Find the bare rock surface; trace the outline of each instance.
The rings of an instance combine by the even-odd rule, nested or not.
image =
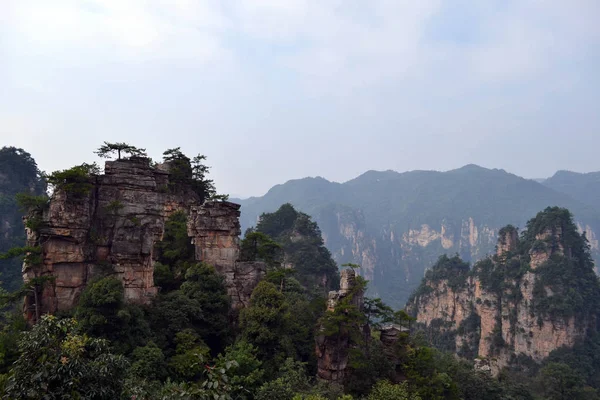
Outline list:
[[[106,162],[104,174],[90,177],[91,189],[80,197],[59,189],[53,194],[48,209],[41,214],[42,226],[37,232],[27,230],[28,244],[32,246],[39,244],[42,249],[42,263],[38,265],[24,265],[23,274],[25,281],[48,275],[55,278],[45,285],[38,301],[40,313],[53,313],[74,308],[82,291],[91,280],[100,275],[113,274],[123,282],[126,301],[139,304],[148,304],[159,290],[154,284],[155,244],[162,240],[166,220],[175,212],[182,211],[188,215],[188,233],[196,248],[196,259],[212,265],[225,277],[227,289],[235,308],[243,307],[264,271],[263,263],[239,263],[239,205],[228,202],[207,202],[200,204],[201,200],[195,192],[184,186],[170,191],[168,165],[152,167],[147,159],[131,159]],[[28,318],[32,321],[32,298],[27,298],[25,308]]]

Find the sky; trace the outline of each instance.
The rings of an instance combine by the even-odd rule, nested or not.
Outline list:
[[[157,161],[166,149],[180,146],[187,155],[205,154],[219,192],[239,196],[262,195],[273,185],[304,176],[321,176],[341,183],[369,170],[448,170],[472,163],[532,178],[546,177],[561,169],[585,172],[600,170],[600,1],[594,0],[193,0],[0,0],[0,144],[20,147],[31,153],[42,170],[51,171],[97,160],[92,152],[104,142],[126,142],[144,148]]]

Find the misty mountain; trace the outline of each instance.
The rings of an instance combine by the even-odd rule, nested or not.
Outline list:
[[[371,281],[372,295],[377,295],[394,306],[402,306],[425,272],[441,254],[459,254],[462,258],[472,262],[482,258],[494,250],[498,229],[507,224],[523,227],[528,218],[548,206],[565,207],[572,211],[581,230],[585,230],[595,256],[598,260],[598,234],[600,230],[600,209],[585,201],[585,191],[575,191],[579,184],[573,184],[574,196],[570,192],[567,178],[552,186],[555,176],[542,183],[520,177],[500,169],[487,169],[472,164],[446,172],[430,171],[413,171],[401,173],[390,171],[369,171],[345,183],[330,182],[322,177],[293,180],[281,185],[276,185],[263,196],[234,201],[242,204],[242,229],[255,225],[261,213],[275,211],[281,204],[289,202],[298,209],[311,215],[320,227],[326,244],[338,263],[353,262],[362,265],[361,274]]]
[[[543,181],[544,185],[557,191],[568,194],[575,199],[598,209],[600,209],[600,172],[580,173],[562,170],[556,172],[553,176]]]
[[[13,147],[1,147],[0,152],[0,253],[3,253],[14,247],[19,247],[25,245],[26,238],[25,229],[22,218],[24,214],[16,199],[17,193],[28,193],[34,195],[43,195],[46,190],[46,184],[36,163],[30,154],[22,149]],[[0,260],[0,278],[3,288],[9,290],[15,290],[22,285],[22,260],[14,259]]]

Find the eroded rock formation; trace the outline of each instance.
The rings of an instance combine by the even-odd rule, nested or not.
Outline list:
[[[40,219],[39,230],[27,229],[28,245],[41,247],[41,264],[23,266],[24,281],[46,276],[53,278],[44,285],[37,306],[37,313],[51,313],[72,308],[77,302],[80,294],[90,280],[99,275],[113,274],[123,282],[126,301],[146,305],[158,293],[153,280],[155,254],[154,245],[162,239],[165,221],[175,212],[184,211],[189,217],[188,232],[196,248],[196,259],[212,264],[226,279],[226,283],[234,307],[243,306],[265,269],[260,263],[238,263],[239,249],[239,205],[227,202],[207,202],[203,204],[195,192],[185,186],[169,187],[169,165],[152,167],[147,158],[132,159],[106,162],[104,174],[89,177],[90,190],[77,194],[58,188],[52,197],[48,208],[40,214],[28,217]],[[35,306],[33,297],[26,299],[25,309],[29,319],[33,319]]]
[[[234,309],[242,308],[248,304],[253,290],[266,272],[266,266],[263,262],[249,261],[239,261],[240,255],[240,245],[239,241],[240,229],[239,219],[240,213],[238,204],[227,202],[209,202],[200,207],[196,206],[191,206],[188,222],[188,232],[192,239],[195,249],[196,259],[214,266],[220,274],[225,277],[225,283]]]
[[[343,382],[349,359],[349,351],[353,344],[350,338],[349,329],[356,329],[364,331],[368,326],[354,326],[349,318],[348,325],[342,324],[336,334],[327,336],[324,332],[325,328],[323,326],[320,334],[316,336],[316,353],[318,360],[318,370],[317,374],[318,378],[331,382]],[[364,293],[361,287],[357,286],[357,278],[354,269],[346,269],[341,271],[340,290],[329,292],[327,307],[327,312],[332,313],[336,311],[344,313],[346,311],[335,308],[342,307],[347,304],[351,307],[356,307],[356,310],[362,311],[364,300]],[[348,300],[347,303],[343,300]]]
[[[556,208],[546,210],[528,223],[528,228],[520,242],[516,229],[510,226],[500,231],[496,255],[476,264],[471,271],[454,267],[451,262],[433,267],[407,306],[437,346],[456,352],[463,357],[485,359],[491,362],[478,361],[478,365],[484,365],[494,374],[504,367],[524,359],[540,362],[554,350],[563,346],[571,347],[595,328],[596,314],[595,305],[598,298],[598,284],[586,244],[565,210]],[[580,293],[572,298],[573,290]]]

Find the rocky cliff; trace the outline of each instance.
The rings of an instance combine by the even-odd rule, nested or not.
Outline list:
[[[317,377],[328,382],[343,382],[348,364],[350,348],[355,345],[352,341],[351,330],[362,331],[369,328],[353,321],[353,314],[357,311],[362,311],[364,298],[364,292],[353,269],[346,269],[341,271],[340,290],[336,291],[329,291],[326,316],[322,320],[322,324],[319,332],[316,336],[316,350],[318,370]]]
[[[201,205],[202,199],[186,185],[172,185],[170,181],[170,168],[168,164],[153,166],[144,158],[106,162],[104,174],[92,174],[76,182],[65,181],[65,185],[57,186],[47,208],[28,216],[28,220],[36,220],[36,229],[27,229],[28,246],[41,248],[41,261],[23,265],[23,277],[26,282],[46,278],[38,293],[26,299],[25,308],[30,320],[37,313],[51,313],[72,308],[88,282],[96,277],[113,274],[123,282],[126,301],[142,304],[148,304],[158,291],[153,279],[156,243],[162,239],[166,219],[175,212],[182,211],[188,215],[188,233],[196,248],[196,259],[214,265],[219,272],[225,276],[227,287],[235,308],[242,307],[265,268],[259,263],[250,264],[237,262],[239,255],[239,205],[227,202],[207,202]],[[73,184],[80,185],[75,191]]]
[[[275,211],[281,204],[289,202],[300,211],[309,214],[320,227],[327,247],[338,264],[350,262],[361,264],[360,274],[370,281],[369,295],[381,298],[388,304],[400,309],[419,284],[426,271],[441,254],[458,254],[466,261],[475,262],[493,253],[500,229],[508,223],[522,228],[532,215],[548,206],[565,207],[572,211],[582,231],[586,231],[595,260],[600,262],[600,248],[597,241],[600,230],[600,209],[597,202],[590,204],[531,180],[524,179],[502,170],[482,168],[474,165],[467,166],[447,172],[425,171],[413,171],[402,173],[391,171],[370,171],[345,183],[330,182],[322,178],[304,178],[275,186],[264,196],[237,201],[242,205],[241,228],[253,226],[262,213]]]
[[[516,228],[508,226],[500,230],[496,254],[475,264],[472,270],[459,258],[442,257],[428,273],[407,306],[432,341],[439,347],[456,352],[463,357],[489,359],[494,373],[503,367],[513,364],[521,364],[527,361],[540,362],[554,350],[563,346],[571,347],[595,329],[597,308],[600,300],[600,288],[585,236],[581,236],[567,209],[549,208],[529,221],[526,229],[519,238]]]

